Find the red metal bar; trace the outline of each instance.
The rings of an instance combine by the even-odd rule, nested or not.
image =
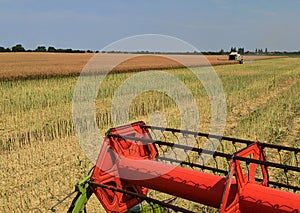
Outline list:
[[[138,160],[134,160],[123,158],[118,162],[117,166],[121,175],[131,176],[134,178],[123,180],[126,182],[142,186],[170,194],[209,206],[219,208],[222,201],[222,196],[226,182],[226,178],[208,174],[170,165],[162,164],[162,163],[150,160],[144,161],[142,163]],[[239,199],[239,211],[244,212],[300,212],[300,195],[275,189],[252,183],[246,183],[242,191],[238,193],[237,184],[233,180],[229,194],[228,205],[230,205],[234,200],[237,195]],[[149,179],[141,179],[143,176]],[[170,172],[164,174],[165,170]]]
[[[156,161],[149,160],[145,161],[134,160],[123,158],[121,158],[117,165],[120,176],[132,177],[132,179],[122,179],[126,182],[142,186],[186,199],[217,208],[219,207],[221,202],[226,180],[222,177],[200,172],[194,171],[192,170],[161,163]],[[233,201],[236,193],[236,184],[232,186],[229,201]]]
[[[300,195],[284,191],[262,186],[257,184],[249,183],[245,185],[244,189],[239,198],[240,200],[239,204],[241,212],[249,213],[256,212],[272,212],[276,213],[289,212],[297,213],[300,212]]]

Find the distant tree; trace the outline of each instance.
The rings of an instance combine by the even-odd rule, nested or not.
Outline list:
[[[72,50],[72,53],[85,53],[85,51],[83,50]]]
[[[72,53],[74,51],[70,48],[66,49],[63,51],[66,53]]]
[[[231,52],[237,52],[236,47],[231,47],[230,53]]]
[[[12,52],[25,52],[25,48],[20,44],[18,44],[12,47]]]
[[[244,54],[245,50],[244,52],[244,48],[238,48],[238,53],[240,54]]]
[[[46,52],[46,47],[44,46],[38,46],[35,50],[35,52]]]
[[[269,49],[265,48],[265,54],[268,54],[268,50]]]
[[[52,47],[54,46],[49,46],[47,50],[49,52],[56,52],[57,51],[56,48]]]
[[[6,52],[6,48],[5,48],[1,46],[0,47],[0,52]]]
[[[223,49],[222,48],[219,52],[220,55],[224,55],[225,53]]]

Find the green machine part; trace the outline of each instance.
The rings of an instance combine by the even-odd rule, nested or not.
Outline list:
[[[78,192],[76,196],[73,200],[71,205],[67,213],[77,213],[86,212],[86,211],[85,207],[89,199],[93,193],[90,187],[88,182],[90,179],[92,175],[92,171],[94,170],[91,170],[87,176],[82,180],[76,184],[76,191]]]
[[[93,168],[86,177],[82,180],[77,183],[75,187],[75,190],[77,193],[76,197],[73,199],[72,203],[67,212],[68,213],[77,213],[86,212],[86,205],[93,192],[90,187],[89,182],[93,172]],[[126,212],[124,213],[162,213],[166,210],[163,207],[157,204],[149,203],[145,203],[147,204],[139,204],[135,206]]]
[[[140,204],[135,206],[129,210],[124,213],[164,213],[165,211],[165,209],[159,205],[158,204],[154,204],[150,203],[151,204]]]

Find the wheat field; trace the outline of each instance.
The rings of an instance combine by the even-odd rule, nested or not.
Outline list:
[[[33,78],[42,78],[54,76],[62,76],[79,75],[85,65],[95,54],[91,53],[12,53],[0,53],[0,79]],[[104,68],[111,64],[114,58],[124,58],[130,56],[134,58],[119,65],[114,70],[121,72],[136,71],[152,69],[159,69],[177,67],[182,67],[183,65],[173,60],[167,59],[168,55],[156,55],[130,54],[104,54],[98,53],[103,59],[104,63],[102,65]],[[227,56],[221,55],[222,56],[210,55],[205,57],[205,60],[199,60],[200,56],[196,55],[169,55],[178,59],[184,62],[184,65],[191,66],[200,66],[209,63],[212,65],[217,65],[239,63],[236,61],[227,61]],[[276,58],[282,58],[278,56],[245,56],[245,61],[249,61]]]

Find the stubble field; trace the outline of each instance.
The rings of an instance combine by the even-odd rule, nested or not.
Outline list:
[[[0,101],[0,203],[0,212],[47,212],[55,202],[73,189],[76,182],[86,175],[92,164],[86,157],[78,144],[78,140],[75,135],[72,117],[72,98],[78,74],[92,55],[88,54],[73,54],[69,56],[61,54],[20,54],[0,55],[0,87],[2,95]],[[248,58],[249,63],[242,65],[237,64],[214,66],[216,71],[223,84],[227,105],[227,119],[225,131],[225,135],[253,140],[265,141],[269,143],[286,145],[300,148],[300,58],[280,58],[269,60],[254,60],[255,58]],[[210,106],[205,90],[186,68],[175,68],[179,65],[168,59],[153,66],[157,58],[147,58],[139,56],[136,61],[130,61],[119,66],[116,70],[127,71],[120,73],[113,73],[107,76],[102,86],[102,91],[95,100],[96,110],[95,119],[103,135],[106,130],[112,126],[112,121],[110,111],[111,102],[116,90],[126,79],[135,74],[133,71],[159,68],[177,77],[190,89],[200,109],[201,123],[200,131],[209,132]],[[159,111],[164,113],[170,127],[177,127],[180,120],[175,103],[169,98],[157,92],[153,92],[135,99],[130,110],[130,121],[143,120],[148,122],[149,116],[152,112]],[[101,211],[100,203],[93,198],[88,207],[88,212],[97,212]],[[213,64],[225,61],[219,56],[211,56],[207,59]],[[188,60],[195,72],[202,70],[190,57]],[[65,212],[71,201],[69,200],[58,208],[58,212]]]

